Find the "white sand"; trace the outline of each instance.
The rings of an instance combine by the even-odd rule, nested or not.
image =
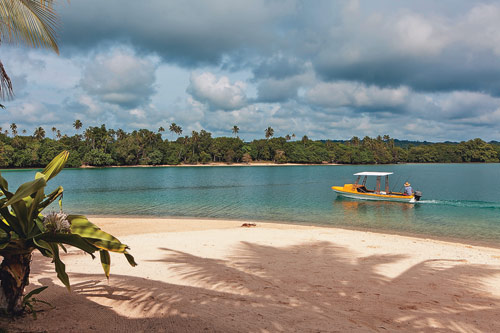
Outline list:
[[[71,332],[114,331],[125,332],[364,332],[410,331],[427,332],[500,332],[500,250],[432,240],[341,229],[258,223],[256,227],[241,228],[242,221],[170,219],[94,218],[91,220],[128,244],[139,265],[132,269],[122,255],[112,255],[111,281],[105,279],[98,259],[94,260],[78,251],[72,251],[63,258],[72,282],[72,292],[68,293],[57,278],[50,261],[37,254],[33,260],[30,290],[45,284],[50,287],[38,297],[56,306],[52,309],[41,304],[37,321],[28,316],[14,322],[3,319],[0,324],[10,331]]]

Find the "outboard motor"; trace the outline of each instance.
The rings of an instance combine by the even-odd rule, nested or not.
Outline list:
[[[422,195],[421,191],[415,191],[414,194],[415,200],[418,201],[419,201]]]

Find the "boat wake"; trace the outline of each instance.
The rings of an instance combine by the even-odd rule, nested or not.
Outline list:
[[[457,200],[421,200],[417,203],[422,204],[428,204],[441,205],[457,207],[472,208],[496,209],[500,209],[500,203],[498,202],[477,201]]]

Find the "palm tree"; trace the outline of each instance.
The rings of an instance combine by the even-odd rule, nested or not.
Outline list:
[[[295,133],[292,133],[292,139],[293,141],[296,137]]]
[[[236,136],[238,133],[240,129],[239,128],[237,125],[234,125],[232,131],[232,133]]]
[[[266,139],[268,139],[274,135],[274,129],[272,127],[268,127],[265,131],[265,135]]]
[[[35,47],[45,47],[53,50],[59,54],[58,46],[56,40],[56,29],[58,25],[58,19],[53,7],[54,0],[0,0],[0,41],[5,42],[10,42],[15,44],[19,42],[28,46]],[[4,99],[13,97],[13,88],[12,83],[3,65],[0,60],[0,98]]]
[[[42,127],[38,127],[35,131],[33,135],[36,140],[42,140],[45,136],[45,131]]]
[[[57,139],[59,139],[63,136],[62,135],[60,130],[57,130],[57,134],[56,135]]]
[[[303,142],[305,148],[306,144],[309,140],[308,136],[306,135],[304,135],[302,139],[302,144]]]
[[[174,123],[171,123],[170,128],[169,126],[169,131],[178,135],[181,135],[182,133],[182,127],[179,126]]]
[[[26,128],[25,130],[24,128],[22,131],[23,134],[26,134],[27,132]]]
[[[55,135],[55,134],[57,130],[57,128],[56,127],[52,127],[51,130],[53,134],[53,140]]]
[[[15,136],[17,135],[17,125],[14,123],[13,122],[10,126],[12,135]]]
[[[285,137],[286,142],[287,141],[290,141],[291,139],[291,137],[288,133]]]
[[[82,122],[78,119],[74,121],[73,126],[77,131],[77,133],[82,126],[83,126]]]
[[[165,131],[165,130],[161,125],[158,130],[158,133],[161,133]]]

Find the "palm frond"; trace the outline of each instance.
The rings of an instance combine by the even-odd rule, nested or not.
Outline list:
[[[13,88],[12,83],[8,75],[5,70],[3,65],[1,61],[0,62],[0,97],[2,100],[6,98],[11,98],[13,95]],[[4,108],[4,106],[0,104],[0,107]]]
[[[57,37],[56,30],[59,24],[59,20],[53,8],[53,0],[0,0],[0,41],[7,41],[12,43],[21,42],[32,47],[44,47],[49,48],[58,53]]]

